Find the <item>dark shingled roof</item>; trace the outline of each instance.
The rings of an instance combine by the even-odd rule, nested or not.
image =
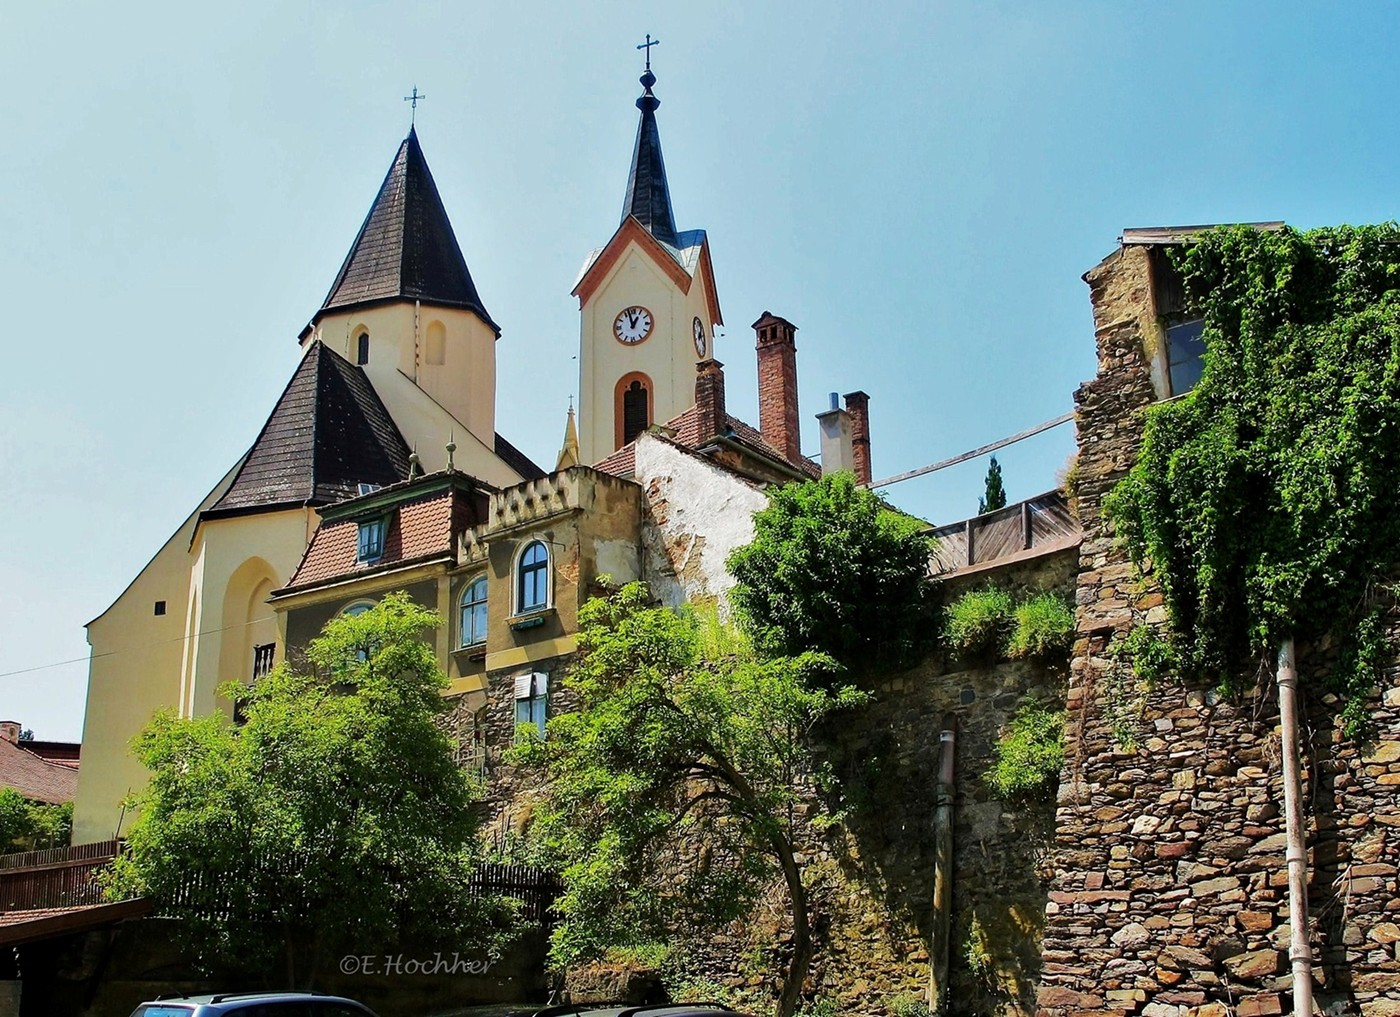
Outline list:
[[[205,517],[292,506],[328,504],[357,494],[360,482],[387,486],[409,477],[409,447],[361,369],[353,365],[320,342],[312,343],[228,489],[206,513]]]
[[[546,476],[546,472],[521,451],[497,432],[494,437],[494,451],[496,456],[525,480],[537,479]]]
[[[500,330],[483,307],[413,128],[398,151],[373,204],[318,314],[398,298],[468,309],[476,313],[499,334]]]
[[[656,79],[649,70],[640,78],[646,92],[635,101],[641,113],[634,149],[622,217],[635,216],[656,239],[672,246],[679,246],[655,114],[660,102],[653,94],[651,88]]]

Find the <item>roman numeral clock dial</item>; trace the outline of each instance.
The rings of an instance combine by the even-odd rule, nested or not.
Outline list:
[[[625,345],[635,345],[647,339],[653,328],[653,318],[651,312],[640,306],[631,306],[620,312],[615,319],[613,331],[617,340]]]

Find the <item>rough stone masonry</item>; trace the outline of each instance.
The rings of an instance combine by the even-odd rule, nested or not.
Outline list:
[[[1036,1010],[1043,1017],[1132,1014],[1148,1017],[1265,1017],[1291,1010],[1282,796],[1274,690],[1267,670],[1242,682],[1256,690],[1235,700],[1170,679],[1144,688],[1112,649],[1134,626],[1166,624],[1163,597],[1151,578],[1141,578],[1101,515],[1101,499],[1134,463],[1142,436],[1142,412],[1156,397],[1150,380],[1152,359],[1163,355],[1153,304],[1152,249],[1125,245],[1086,275],[1094,310],[1099,373],[1078,391],[1079,503],[1084,532],[1076,595],[1078,636],[1071,666],[1066,757],[1056,818],[1056,843]],[[1306,649],[1299,669],[1311,697],[1306,722],[1312,932],[1318,1007],[1375,1017],[1400,1014],[1400,689],[1393,665],[1373,700],[1375,739],[1359,745],[1344,738],[1318,680],[1330,665],[1326,646]]]

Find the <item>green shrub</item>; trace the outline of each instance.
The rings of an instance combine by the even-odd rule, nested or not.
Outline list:
[[[1173,672],[1178,666],[1175,652],[1169,643],[1148,626],[1141,625],[1131,630],[1115,651],[1115,655],[1129,662],[1136,676],[1150,687]]]
[[[933,1013],[923,998],[909,993],[896,998],[891,1007],[892,1017],[933,1017]]]
[[[1062,711],[1051,711],[1030,700],[1021,705],[1012,719],[1007,733],[999,742],[996,749],[997,762],[984,774],[984,779],[994,794],[1005,800],[1022,800],[1048,797],[1057,782],[1064,756],[1063,735],[1065,715]]]
[[[947,645],[965,655],[981,654],[999,647],[1013,616],[1014,603],[1010,593],[1004,589],[990,587],[963,594],[949,605],[946,612],[944,635]]]
[[[875,493],[857,486],[851,473],[840,472],[815,481],[769,488],[769,506],[754,516],[754,540],[730,553],[726,566],[737,583],[730,596],[739,618],[761,653],[784,656],[814,649],[828,653],[850,669],[908,665],[924,651],[930,631],[926,613],[930,597],[929,560],[933,545],[922,522],[892,509]]]
[[[795,1017],[842,1017],[843,1011],[840,1005],[835,1000],[824,998],[813,1001],[798,1011]]]
[[[1013,631],[1007,645],[1008,656],[1018,659],[1030,658],[1046,662],[1064,659],[1072,645],[1075,628],[1075,615],[1071,607],[1057,594],[1046,592],[1037,595],[1019,605],[1015,610]]]

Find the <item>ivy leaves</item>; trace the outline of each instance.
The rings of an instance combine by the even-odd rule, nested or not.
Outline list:
[[[1205,316],[1206,364],[1201,382],[1187,397],[1149,409],[1140,460],[1104,505],[1141,564],[1149,561],[1165,592],[1181,659],[1189,671],[1222,676],[1250,653],[1268,653],[1285,633],[1304,638],[1355,633],[1378,583],[1392,574],[1400,559],[1400,227],[1382,226],[1265,233],[1241,227],[1217,230],[1175,256],[1191,305]]]

